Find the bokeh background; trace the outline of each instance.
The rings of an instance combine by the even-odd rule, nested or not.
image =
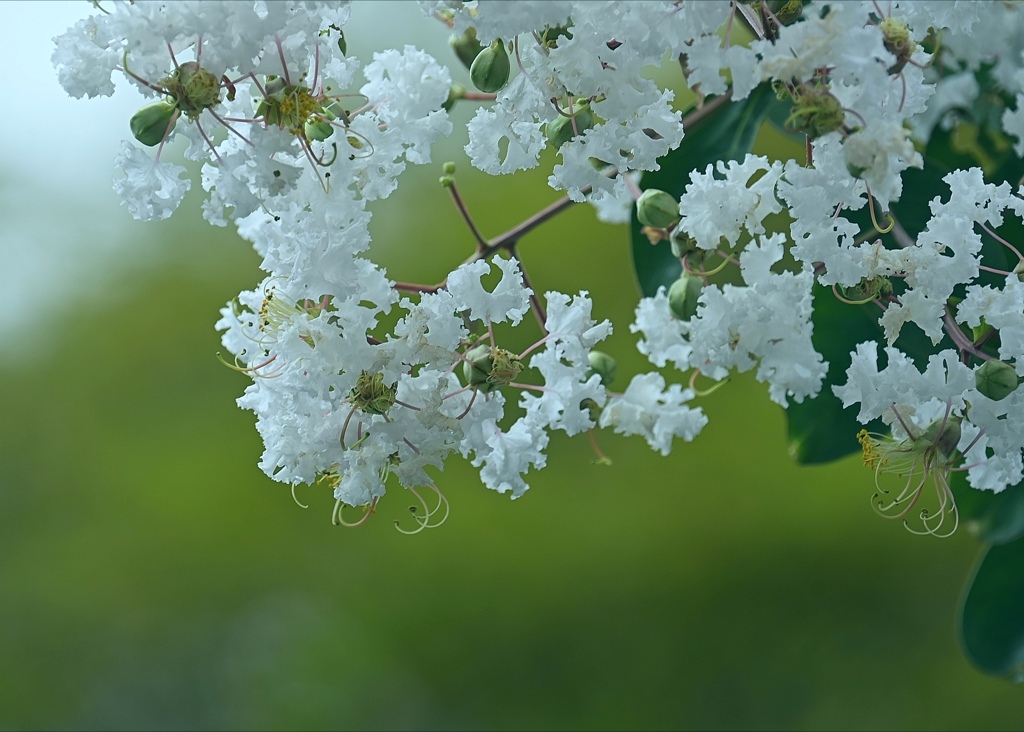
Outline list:
[[[599,436],[614,465],[596,466],[586,439],[552,438],[548,468],[531,477],[532,490],[515,503],[483,488],[469,466],[453,459],[438,480],[453,506],[445,526],[407,538],[392,528],[409,501],[393,488],[373,521],[352,531],[330,525],[332,499],[320,488],[297,489],[306,511],[255,467],[262,448],[251,416],[233,405],[248,380],[218,364],[217,308],[259,279],[258,257],[232,233],[202,223],[195,189],[175,216],[159,225],[134,223],[110,187],[113,156],[141,99],[129,91],[110,99],[70,101],[57,85],[49,62],[50,38],[90,11],[88,4],[26,3],[0,5],[8,37],[0,49],[6,110],[0,120],[0,729],[213,729],[540,729],[1021,729],[1022,689],[980,675],[961,656],[955,633],[956,599],[979,547],[965,530],[946,541],[915,537],[871,513],[871,476],[855,458],[824,467],[797,467],[786,454],[783,414],[751,379],[741,377],[702,402],[712,421],[700,438],[662,459],[639,440]],[[471,239],[436,181],[443,159],[459,163],[459,182],[481,228],[493,236],[558,197],[544,183],[551,162],[530,174],[499,180],[473,174],[461,150],[463,131],[437,149],[436,164],[408,172],[395,196],[375,207],[373,256],[394,278],[434,283],[471,251]],[[521,253],[537,288],[593,292],[597,316],[611,318],[618,330],[605,346],[620,360],[620,386],[644,364],[627,329],[636,300],[626,228],[600,225],[587,207],[576,207],[522,242]],[[453,64],[443,28],[421,18],[415,5],[372,3],[355,7],[349,49],[368,61],[372,50],[412,42]]]

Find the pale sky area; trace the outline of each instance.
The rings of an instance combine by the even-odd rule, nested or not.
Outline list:
[[[94,11],[89,2],[42,2],[24,1],[0,3],[0,25],[9,31],[0,49],[0,68],[7,69],[2,82],[8,112],[0,116],[0,276],[0,336],[10,345],[0,350],[0,359],[15,358],[32,350],[30,335],[39,334],[39,325],[73,303],[76,294],[102,287],[112,267],[143,268],[153,253],[137,242],[138,228],[129,237],[130,216],[112,189],[113,161],[123,139],[130,139],[128,120],[145,100],[122,80],[114,97],[74,100],[59,85],[50,58],[53,48],[52,38]],[[350,52],[369,62],[374,39],[395,48],[410,42],[438,56],[447,52],[445,29],[423,17],[415,3],[355,3],[352,22],[346,29]],[[388,32],[359,32],[363,29],[386,27]],[[201,186],[193,181],[193,194]]]

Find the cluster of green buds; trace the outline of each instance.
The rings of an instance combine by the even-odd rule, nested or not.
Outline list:
[[[780,99],[790,98],[793,104],[791,113],[784,123],[787,130],[805,134],[812,140],[845,127],[845,113],[840,102],[824,85],[820,80],[793,85],[775,83],[776,93]]]
[[[501,348],[493,347],[488,344],[479,344],[465,354],[463,372],[468,386],[486,394],[504,386],[508,386],[523,371],[523,364],[519,356]]]

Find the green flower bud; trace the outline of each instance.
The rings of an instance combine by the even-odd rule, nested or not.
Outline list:
[[[448,97],[442,106],[445,111],[450,113],[452,109],[459,100],[465,98],[466,88],[462,85],[457,83],[453,83],[449,92]]]
[[[689,321],[696,313],[699,299],[703,286],[702,278],[690,274],[684,271],[680,277],[670,288],[668,294],[669,308],[674,318],[684,321]]]
[[[496,39],[486,48],[480,51],[471,65],[470,74],[473,84],[481,91],[487,93],[499,92],[507,83],[512,69],[506,49],[500,39]]]
[[[680,259],[695,254],[704,252],[696,246],[696,242],[694,238],[678,227],[673,231],[670,242],[671,249],[673,257]]]
[[[669,194],[661,190],[652,188],[644,191],[636,202],[638,220],[645,226],[668,229],[674,226],[680,220],[679,202]]]
[[[546,123],[545,131],[548,144],[557,151],[563,144],[573,139],[577,134],[581,134],[594,126],[596,119],[587,101],[573,105],[573,117],[559,114],[557,118]],[[573,125],[575,120],[575,129]]]
[[[312,115],[306,121],[304,125],[304,135],[307,140],[313,140],[322,141],[328,138],[333,134],[334,128],[330,121],[323,117],[316,115]]]
[[[483,45],[479,42],[475,28],[470,28],[462,35],[453,35],[449,40],[449,44],[459,59],[467,69],[471,69],[474,61],[483,49]]]
[[[443,175],[439,178],[439,182],[442,187],[448,188],[452,187],[455,183],[454,177],[450,175]]]
[[[998,401],[1003,399],[1016,390],[1019,380],[1014,368],[1008,364],[999,360],[993,359],[985,362],[975,373],[976,387],[980,393],[993,400]]]
[[[134,137],[141,143],[151,147],[160,144],[169,132],[177,109],[174,104],[162,101],[144,107],[135,113],[130,120],[130,128]]]
[[[451,161],[446,161],[442,166],[443,173],[446,175],[454,175],[456,171],[456,167],[455,163]]]
[[[589,379],[594,373],[600,376],[602,385],[607,387],[614,381],[617,369],[617,363],[615,359],[607,353],[597,350],[591,350],[588,354],[588,360],[590,367],[586,373],[586,378]]]
[[[590,419],[596,423],[599,422],[601,411],[601,407],[592,399],[588,397],[582,400],[579,405],[581,410],[585,410],[588,412]]]

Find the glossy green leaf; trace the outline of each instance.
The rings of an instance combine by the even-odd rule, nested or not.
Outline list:
[[[967,527],[980,540],[994,544],[1004,544],[1024,536],[1024,482],[1008,488],[998,493],[974,489],[968,483],[964,472],[952,473],[950,484],[959,512],[961,524]]]
[[[690,172],[694,170],[704,171],[708,165],[720,160],[739,160],[749,153],[763,121],[777,101],[769,85],[760,85],[743,101],[730,103],[688,127],[681,145],[660,160],[660,170],[643,174],[641,188],[658,188],[679,199],[690,181]],[[634,207],[631,225],[631,238],[634,269],[643,296],[654,296],[660,286],[668,287],[677,279],[681,271],[680,261],[672,255],[670,244],[666,240],[653,246],[643,233]]]
[[[986,673],[1009,678],[1017,682],[1024,681],[1024,537],[1007,544],[992,545],[984,551],[966,587],[961,607],[960,618],[961,640],[966,654],[971,661]]]

